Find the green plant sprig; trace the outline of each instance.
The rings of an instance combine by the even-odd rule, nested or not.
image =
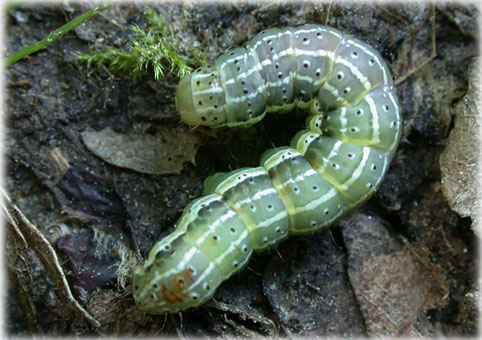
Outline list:
[[[200,65],[207,64],[207,56],[200,48],[196,48],[189,46],[181,48],[179,40],[170,26],[166,25],[163,16],[151,9],[144,12],[147,24],[145,30],[136,25],[128,26],[133,32],[130,37],[130,41],[127,46],[127,49],[122,49],[110,47],[93,47],[90,53],[82,54],[77,56],[77,61],[86,63],[88,67],[97,66],[106,66],[110,71],[117,72],[130,72],[134,79],[149,73],[151,69],[156,80],[163,76],[167,68],[181,78],[192,71],[192,67],[188,64]],[[180,54],[186,50],[191,55],[196,56],[192,59],[188,59]]]

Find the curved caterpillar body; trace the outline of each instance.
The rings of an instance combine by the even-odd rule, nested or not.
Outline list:
[[[290,235],[309,234],[328,226],[338,218],[354,209],[367,200],[379,187],[399,142],[401,133],[401,115],[393,84],[387,67],[375,49],[363,42],[334,29],[318,25],[305,25],[280,29],[268,29],[255,36],[242,47],[231,48],[216,59],[213,66],[204,67],[182,79],[177,90],[176,103],[183,120],[191,125],[224,126],[250,125],[262,119],[266,112],[286,112],[296,106],[310,110],[306,129],[297,133],[291,142],[291,146],[269,150],[262,155],[260,167],[242,169],[209,177],[205,182],[206,196],[196,199],[185,208],[174,232],[154,245],[144,265],[136,268],[133,274],[133,295],[139,309],[152,314],[175,312],[199,305],[211,298],[219,285],[246,265],[252,253],[276,246]]]

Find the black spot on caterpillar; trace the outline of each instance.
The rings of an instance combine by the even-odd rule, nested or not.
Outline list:
[[[308,110],[307,129],[298,132],[291,141],[291,146],[266,151],[261,158],[259,167],[242,169],[209,177],[205,182],[206,196],[196,199],[185,208],[174,232],[154,245],[144,265],[136,268],[133,275],[133,295],[139,309],[154,314],[175,312],[199,305],[211,298],[219,285],[246,265],[253,251],[260,251],[276,246],[291,234],[302,235],[323,229],[367,200],[379,188],[398,145],[401,134],[401,113],[392,80],[387,67],[377,51],[365,43],[331,28],[318,25],[305,25],[280,29],[268,29],[255,36],[242,47],[235,47],[220,55],[211,66],[201,68],[180,80],[175,100],[182,120],[191,125],[224,126],[248,126],[261,120],[267,112],[289,111],[296,106]]]

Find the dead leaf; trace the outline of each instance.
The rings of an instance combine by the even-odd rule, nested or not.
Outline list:
[[[194,164],[195,155],[199,145],[198,137],[183,128],[172,129],[166,128],[159,128],[159,132],[155,135],[145,134],[127,134],[117,133],[108,127],[103,130],[98,132],[97,131],[87,130],[81,133],[82,140],[88,149],[97,156],[109,163],[116,166],[131,169],[143,173],[158,175],[161,174],[179,174],[183,168],[185,162],[190,162]]]
[[[482,125],[482,120],[480,110],[480,101],[479,97],[482,89],[481,83],[482,79],[480,74],[481,64],[480,58],[476,58],[469,66],[469,82],[467,94],[457,103],[455,125],[449,136],[446,148],[440,157],[440,165],[442,176],[442,192],[451,209],[463,217],[472,217],[472,227],[478,236],[482,238],[482,215],[480,207],[482,207],[480,187],[482,180],[480,153],[481,147],[480,133]]]
[[[448,286],[441,274],[440,268],[429,260],[429,251],[420,243],[416,247],[406,242],[404,247],[400,248],[383,224],[380,219],[364,215],[356,213],[340,222],[344,225],[343,236],[350,255],[348,259],[348,274],[366,324],[366,328],[368,336],[387,336],[394,337],[405,336],[416,337],[433,332],[433,328],[424,313],[430,309],[445,307],[448,291]],[[358,234],[359,238],[353,236]]]

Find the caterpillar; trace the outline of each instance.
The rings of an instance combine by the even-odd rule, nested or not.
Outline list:
[[[144,265],[134,268],[132,283],[133,296],[139,309],[151,314],[172,313],[201,305],[213,296],[217,286],[247,265],[253,251],[261,251],[275,247],[290,235],[310,234],[327,227],[337,219],[355,209],[373,195],[381,183],[400,141],[401,131],[401,117],[399,104],[388,68],[376,50],[367,44],[335,29],[314,24],[293,27],[268,29],[256,35],[243,46],[230,49],[216,58],[212,66],[203,67],[181,79],[176,92],[176,104],[182,120],[188,124],[214,127],[249,126],[261,120],[267,112],[287,112],[296,107],[309,110],[305,128],[291,139],[291,146],[268,150],[261,156],[260,167],[239,169],[228,173],[219,173],[207,178],[204,183],[206,195],[193,201],[185,208],[172,233],[154,245]]]

